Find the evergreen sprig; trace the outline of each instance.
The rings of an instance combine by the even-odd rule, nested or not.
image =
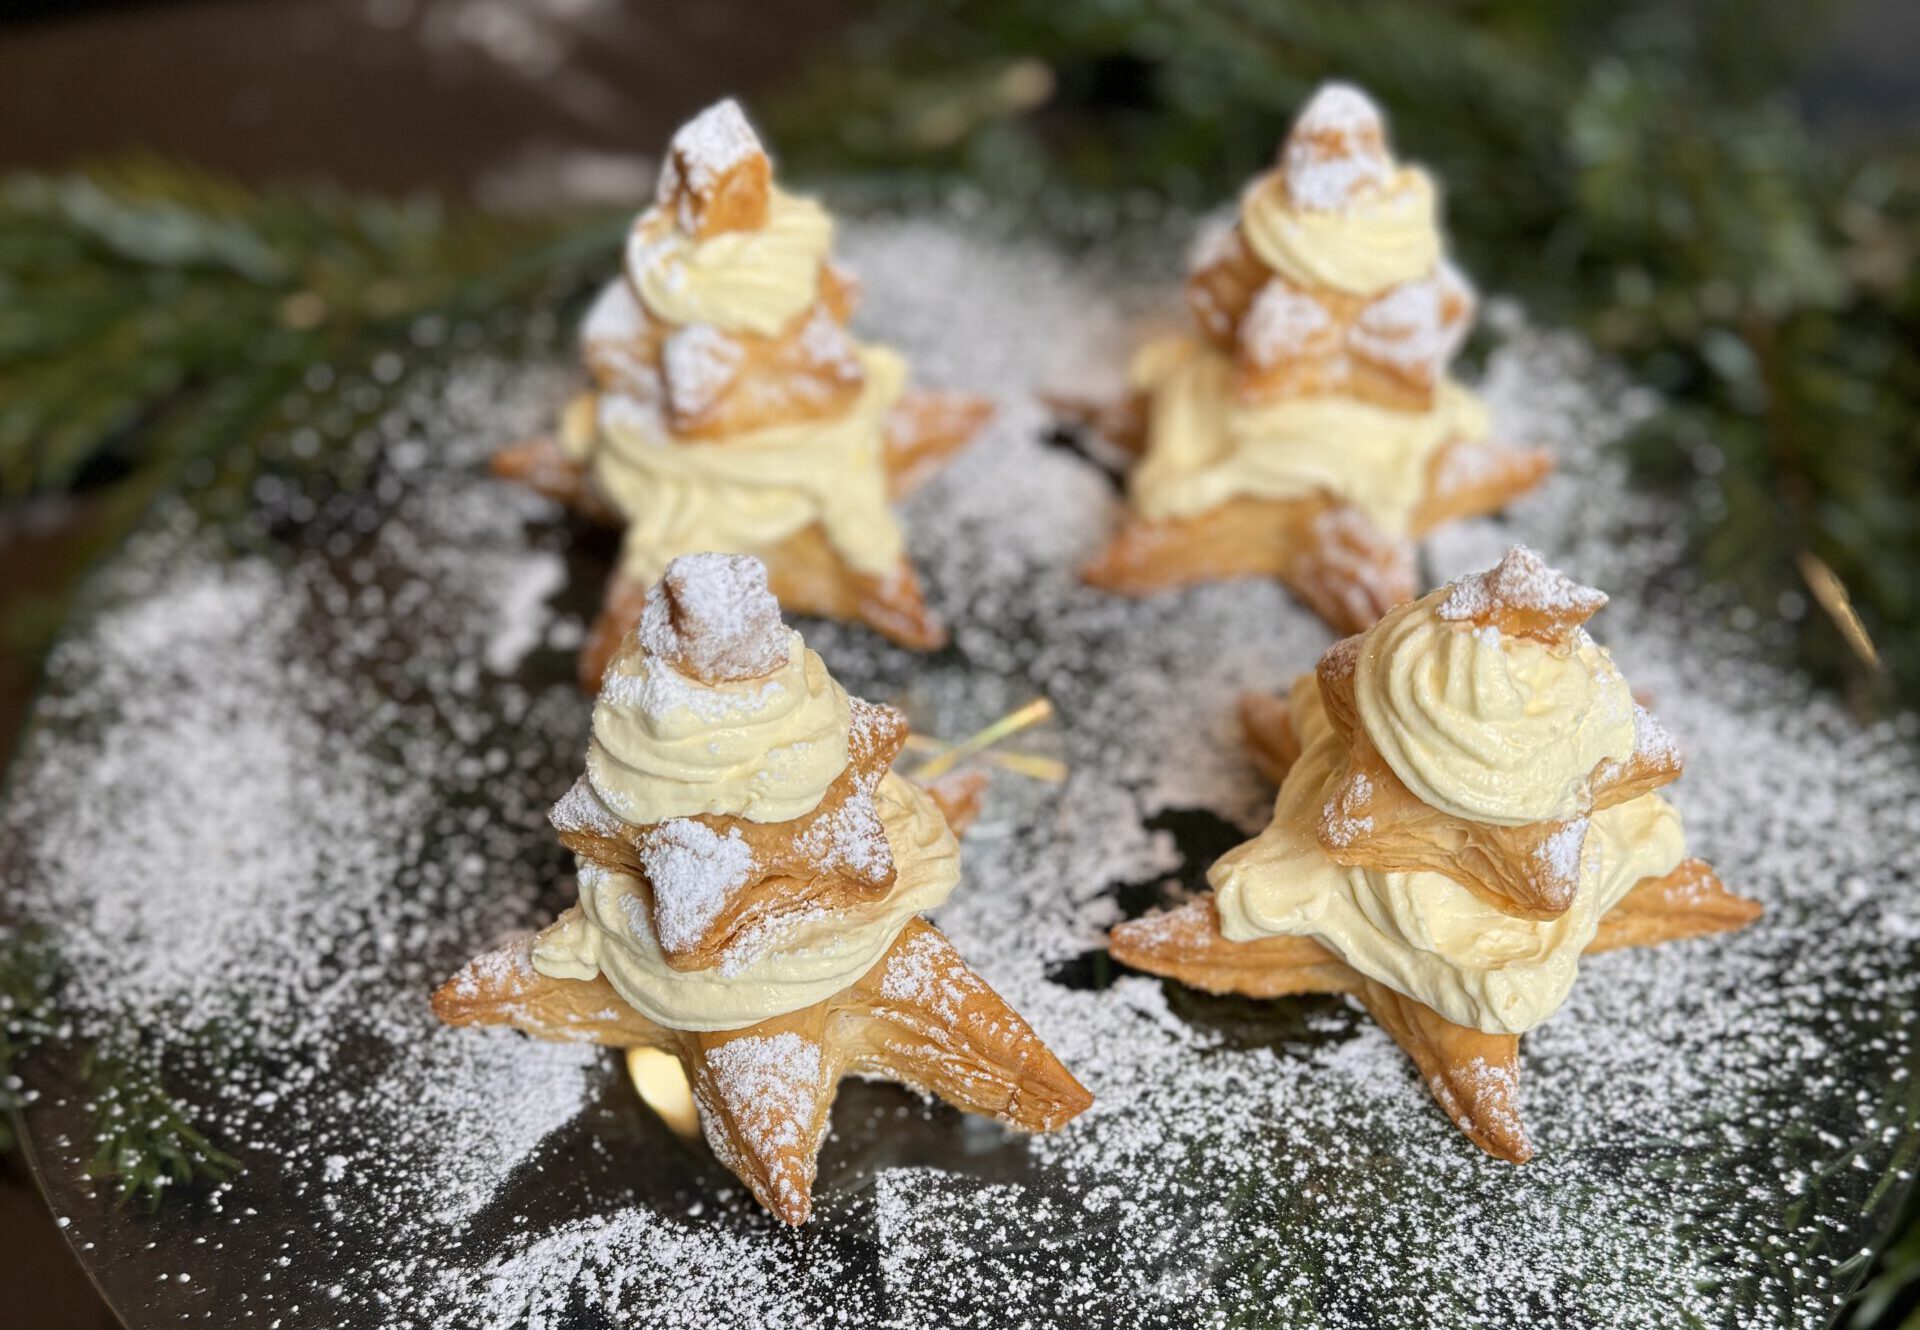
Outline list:
[[[20,1059],[49,1032],[52,1008],[53,968],[41,937],[27,930],[0,926],[0,1154],[14,1147],[13,1118],[28,1102],[17,1071]]]
[[[186,1108],[169,1093],[158,1065],[139,1048],[102,1040],[91,1044],[78,1062],[79,1082],[84,1086],[93,1125],[93,1149],[86,1175],[110,1185],[118,1202],[155,1206],[170,1192],[201,1190],[232,1177],[242,1166],[195,1127]],[[0,926],[0,1153],[14,1149],[13,1119],[32,1102],[18,1070],[34,1049],[62,1032],[58,1004],[60,965],[47,937],[38,928]]]
[[[229,1179],[241,1170],[241,1162],[215,1145],[193,1122],[186,1108],[168,1092],[158,1070],[145,1061],[96,1049],[82,1061],[81,1072],[90,1089],[94,1152],[85,1169],[88,1177],[111,1184],[120,1205],[134,1201],[148,1208],[157,1207],[169,1194],[210,1188]]]
[[[324,186],[252,190],[177,163],[141,158],[98,163],[64,175],[18,174],[0,181],[0,501],[79,488],[94,496],[102,528],[84,551],[110,543],[156,492],[183,484],[223,487],[238,496],[263,467],[344,469],[367,460],[363,428],[420,373],[457,355],[516,350],[554,337],[568,305],[609,269],[624,219],[562,212],[514,219],[449,207],[431,199],[393,200],[352,196]],[[59,619],[35,606],[9,623],[16,648],[35,650]]]

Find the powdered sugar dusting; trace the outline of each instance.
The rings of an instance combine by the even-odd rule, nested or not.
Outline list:
[[[1371,779],[1364,772],[1352,771],[1339,785],[1323,807],[1321,817],[1321,834],[1328,845],[1340,847],[1352,845],[1373,830],[1374,820],[1365,810],[1370,807],[1373,794]]]
[[[1534,851],[1534,859],[1546,878],[1553,883],[1573,885],[1579,881],[1582,857],[1589,824],[1587,816],[1567,820],[1541,841]]]
[[[1513,545],[1495,566],[1483,573],[1465,577],[1450,584],[1437,612],[1440,618],[1451,621],[1480,621],[1490,619],[1504,610],[1532,611],[1550,615],[1590,615],[1608,603],[1608,596],[1597,589],[1579,584],[1550,566],[1537,553],[1523,545]]]
[[[797,844],[801,852],[824,869],[851,869],[869,880],[880,880],[893,863],[891,847],[871,795],[864,791],[856,791],[810,825]]]
[[[696,199],[706,199],[729,170],[765,151],[739,103],[730,98],[717,102],[683,125],[672,138],[668,159],[657,184],[658,198],[663,204],[671,199],[683,188]]]
[[[271,531],[306,531],[275,560],[234,560],[183,512],[164,512],[98,588],[99,617],[60,654],[5,813],[10,898],[74,963],[63,1012],[81,1038],[130,1028],[164,1052],[168,1086],[250,1170],[198,1208],[170,1202],[154,1220],[87,1192],[90,1119],[65,1078],[43,1077],[28,1121],[70,1233],[159,1320],[201,1316],[208,1287],[261,1324],[558,1329],[572,1322],[688,1326],[1222,1325],[1241,1317],[1343,1330],[1392,1325],[1823,1327],[1900,1187],[1914,1113],[1896,1071],[1912,1061],[1920,917],[1905,864],[1920,836],[1912,725],[1862,726],[1755,660],[1777,625],[1724,625],[1728,606],[1672,577],[1684,524],[1669,505],[1629,495],[1608,441],[1654,407],[1571,342],[1500,319],[1484,386],[1500,435],[1550,443],[1563,471],[1501,519],[1448,526],[1428,541],[1429,583],[1490,566],[1517,539],[1614,592],[1607,642],[1689,748],[1689,776],[1674,787],[1691,847],[1770,914],[1738,936],[1588,958],[1566,1008],[1523,1041],[1521,1076],[1537,1157],[1522,1169],[1487,1160],[1457,1135],[1388,1037],[1338,999],[1221,1000],[1127,974],[1100,988],[1104,927],[1193,888],[1212,858],[1266,822],[1273,796],[1242,753],[1233,702],[1245,688],[1279,689],[1326,650],[1328,632],[1273,585],[1246,581],[1132,602],[1081,587],[1071,570],[1109,534],[1119,501],[1106,475],[1047,437],[1033,389],[1106,385],[1135,340],[1131,319],[1176,308],[1177,250],[1163,235],[1114,237],[1111,267],[1074,265],[973,213],[849,225],[846,248],[870,278],[869,332],[909,351],[924,382],[997,394],[1003,410],[985,436],[908,504],[915,557],[955,646],[921,659],[846,625],[808,624],[808,638],[852,692],[899,702],[920,733],[959,738],[1043,694],[1060,718],[1008,742],[1069,766],[1058,786],[999,772],[964,848],[966,876],[938,925],[1098,1098],[1064,1133],[1017,1139],[884,1086],[844,1083],[806,1234],[783,1235],[718,1164],[649,1118],[598,1051],[432,1026],[424,994],[503,934],[546,922],[573,899],[572,867],[539,814],[576,779],[588,715],[564,640],[597,605],[605,554],[564,548],[546,505],[481,477],[480,447],[547,428],[568,375],[473,368],[382,426],[391,472],[362,503],[318,506],[284,487],[259,494]],[[569,559],[551,624],[511,677],[482,662],[516,569],[542,549]]]
[[[1240,329],[1241,346],[1258,366],[1271,367],[1302,356],[1321,334],[1331,326],[1331,318],[1319,302],[1278,278],[1270,279],[1256,294]]]
[[[665,339],[662,349],[662,365],[667,394],[674,411],[682,416],[697,417],[707,412],[734,386],[745,354],[740,344],[713,325],[696,323],[677,328]]]
[[[636,633],[648,656],[704,683],[741,683],[772,674],[790,660],[794,640],[783,623],[778,602],[769,591],[765,566],[752,556],[707,553],[681,556],[671,562],[659,583],[649,590]],[[671,680],[652,681],[651,672],[642,672],[651,687],[678,693]]]
[[[861,373],[853,338],[823,304],[815,308],[800,331],[799,346],[809,364],[834,371],[837,377],[850,381]]]
[[[1438,274],[1392,287],[1363,308],[1348,335],[1348,344],[1360,354],[1432,380],[1443,371],[1470,329],[1463,309],[1453,319],[1446,318],[1447,282]],[[1465,286],[1455,271],[1453,284],[1456,289]],[[1442,263],[1441,268],[1452,272],[1451,265]]]
[[[610,670],[603,681],[599,697],[604,704],[631,709],[650,718],[666,717],[684,709],[704,721],[714,722],[733,717],[757,714],[784,695],[778,680],[770,679],[758,687],[719,689],[708,687],[682,673],[667,657],[648,655],[637,662],[632,670]]]
[[[589,779],[583,774],[549,810],[549,821],[557,829],[564,831],[585,831],[603,835],[618,833],[626,824],[603,803],[595,792]]]
[[[791,1030],[770,1036],[750,1035],[734,1038],[705,1052],[713,1097],[702,1116],[707,1139],[718,1157],[737,1168],[748,1166],[748,1160],[725,1132],[737,1131],[752,1151],[752,1158],[770,1171],[770,1190],[791,1201],[804,1202],[809,1190],[812,1154],[804,1150],[804,1131],[810,1126],[824,1076],[821,1048]],[[707,1087],[696,1081],[696,1091],[704,1092]]]
[[[1662,766],[1677,765],[1683,760],[1678,742],[1656,716],[1644,706],[1636,703],[1634,707],[1635,756]]]
[[[758,868],[753,851],[734,827],[724,837],[703,823],[688,819],[678,819],[658,824],[649,833],[638,856],[653,894],[654,934],[669,953],[695,948],[735,891],[752,879]]]
[[[1383,183],[1391,173],[1391,163],[1384,148],[1382,119],[1378,108],[1365,93],[1348,83],[1332,82],[1322,85],[1299,114],[1285,144],[1281,159],[1290,199],[1300,207],[1323,212],[1341,211],[1362,188]]]

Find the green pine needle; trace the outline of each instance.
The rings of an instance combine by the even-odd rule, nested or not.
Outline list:
[[[0,464],[0,499],[56,491],[111,462],[116,473],[175,482],[195,459],[259,459],[291,390],[314,367],[330,367],[338,382],[393,352],[400,374],[382,374],[383,386],[453,352],[513,344],[552,328],[559,309],[605,271],[619,230],[605,218],[503,219],[435,204],[356,198],[323,188],[254,192],[175,164],[139,159],[110,162],[64,176],[17,175],[0,183]]]
[[[138,1060],[97,1053],[84,1061],[82,1071],[92,1091],[95,1151],[85,1170],[88,1177],[112,1184],[119,1204],[138,1203],[148,1208],[156,1207],[171,1193],[208,1189],[239,1173],[242,1163],[213,1144],[192,1122],[183,1106],[168,1094],[157,1070]]]

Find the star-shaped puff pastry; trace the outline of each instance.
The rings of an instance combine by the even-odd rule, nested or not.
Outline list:
[[[676,132],[658,183],[656,204],[636,221],[624,276],[605,290],[582,328],[582,355],[595,386],[569,404],[557,433],[511,446],[494,455],[492,470],[556,499],[592,521],[622,526],[632,518],[595,478],[593,461],[610,403],[631,418],[650,420],[664,447],[726,445],[778,427],[816,423],[828,427],[851,413],[871,384],[864,350],[845,328],[859,297],[859,282],[829,256],[819,260],[811,300],[773,330],[670,320],[649,306],[645,293],[651,267],[678,244],[702,245],[768,229],[776,193],[769,156],[738,105],[729,99],[709,108]],[[855,567],[818,521],[769,537],[749,551],[766,562],[775,596],[793,612],[860,621],[902,645],[929,650],[945,643],[945,631],[930,614],[913,568],[904,559],[886,571]],[[897,498],[925,479],[974,436],[993,413],[987,399],[963,393],[905,389],[880,423],[879,464],[888,497]],[[647,584],[616,575],[581,652],[582,685],[590,692],[644,603]]]
[[[1316,938],[1286,934],[1236,942],[1224,937],[1210,892],[1165,912],[1120,924],[1109,934],[1112,957],[1127,965],[1213,993],[1265,998],[1314,993],[1350,994],[1403,1047],[1448,1117],[1477,1145],[1499,1158],[1522,1163],[1533,1154],[1519,1110],[1519,1037],[1456,1024],[1420,1001],[1356,970]],[[1587,815],[1517,827],[1472,822],[1425,805],[1402,784],[1368,740],[1353,701],[1354,666],[1361,638],[1336,643],[1321,660],[1314,679],[1347,761],[1316,829],[1320,850],[1336,863],[1383,872],[1442,873],[1512,918],[1545,919],[1566,912],[1578,887]],[[1607,597],[1561,576],[1523,547],[1515,547],[1495,568],[1437,593],[1441,619],[1568,649]],[[1687,857],[1666,875],[1640,879],[1600,920],[1586,953],[1643,946],[1741,929],[1761,916],[1760,905],[1730,892],[1703,860]],[[1666,785],[1682,771],[1679,750],[1644,707],[1636,705],[1634,751],[1625,762],[1605,762],[1588,781],[1589,810],[1612,806]],[[1287,701],[1252,694],[1242,701],[1241,717],[1252,756],[1262,772],[1283,786],[1303,751]]]
[[[1191,260],[1185,293],[1195,327],[1177,364],[1219,363],[1217,379],[1191,379],[1187,368],[1135,377],[1135,391],[1117,400],[1050,399],[1065,421],[1087,427],[1135,459],[1130,510],[1110,544],[1082,569],[1087,582],[1119,593],[1138,596],[1204,581],[1254,575],[1278,579],[1340,632],[1358,632],[1416,591],[1414,544],[1447,522],[1495,511],[1540,483],[1552,466],[1548,453],[1491,444],[1457,422],[1404,460],[1412,498],[1389,526],[1323,484],[1358,444],[1344,435],[1359,411],[1392,431],[1437,413],[1450,391],[1445,372],[1473,321],[1475,293],[1445,256],[1435,228],[1430,254],[1408,271],[1356,284],[1333,274],[1342,256],[1371,244],[1346,236],[1343,227],[1371,227],[1382,212],[1432,228],[1432,189],[1423,173],[1393,160],[1379,109],[1355,87],[1330,83],[1317,92],[1293,125],[1274,168],[1248,185],[1237,221],[1204,237]],[[1316,403],[1347,403],[1346,426],[1320,424],[1315,457],[1289,464],[1300,492],[1264,493],[1247,484],[1218,487],[1200,510],[1148,511],[1140,502],[1148,473],[1214,481],[1270,444],[1269,425],[1234,425],[1277,407],[1311,407]],[[1255,218],[1279,215],[1287,245],[1306,254],[1279,262]],[[1205,406],[1182,406],[1174,383],[1216,383],[1199,393]],[[1173,340],[1147,348],[1149,362]],[[1176,442],[1178,432],[1205,440]]]
[[[535,968],[533,939],[519,938],[475,959],[435,991],[432,1008],[449,1025],[509,1025],[537,1038],[668,1051],[684,1066],[707,1140],[720,1160],[780,1219],[799,1225],[809,1218],[817,1156],[839,1081],[848,1074],[894,1080],[1025,1131],[1052,1131],[1090,1106],[1091,1097],[1023,1020],[929,923],[911,916],[867,972],[829,997],[742,1027],[713,1031],[668,1028],[632,1007],[602,972],[585,979],[555,977]],[[555,807],[551,818],[564,843],[586,863],[631,878],[647,916],[643,928],[673,973],[716,972],[724,985],[730,961],[778,951],[794,926],[846,926],[883,906],[897,879],[897,865],[874,799],[908,733],[904,718],[892,709],[849,698],[848,761],[812,809],[782,822],[757,822],[739,815],[697,814],[637,825],[615,815],[584,777]],[[622,650],[698,689],[753,684],[785,663],[791,642],[758,562],[742,556],[704,555],[677,559],[650,594]],[[961,777],[926,790],[938,816],[958,835],[977,813],[981,781]],[[675,908],[675,894],[697,878],[700,909]],[[576,904],[555,928],[581,922]]]

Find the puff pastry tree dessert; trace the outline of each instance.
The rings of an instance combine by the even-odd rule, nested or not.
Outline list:
[[[1581,626],[1607,599],[1548,568],[1530,551],[1516,546],[1497,567],[1391,611],[1372,630],[1339,643],[1281,699],[1250,698],[1242,713],[1256,754],[1282,781],[1270,827],[1210,869],[1211,895],[1113,929],[1111,953],[1124,963],[1213,992],[1271,997],[1302,993],[1350,993],[1402,1044],[1449,1118],[1487,1152],[1519,1163],[1532,1155],[1518,1106],[1518,1039],[1564,1003],[1583,953],[1735,930],[1759,917],[1759,905],[1728,892],[1705,862],[1687,856],[1678,813],[1654,791],[1679,776],[1682,762],[1670,736],[1632,696],[1610,658]]]
[[[1202,240],[1191,262],[1185,295],[1198,329],[1142,346],[1130,366],[1131,396],[1119,404],[1059,403],[1063,410],[1140,456],[1129,478],[1129,514],[1110,546],[1083,570],[1087,581],[1137,596],[1200,581],[1247,575],[1277,577],[1338,630],[1356,632],[1416,592],[1413,541],[1445,521],[1491,512],[1538,483],[1552,467],[1546,453],[1491,446],[1486,409],[1446,371],[1472,322],[1474,291],[1444,255],[1435,185],[1424,171],[1394,161],[1378,110],[1362,92],[1337,82],[1320,88],[1293,126],[1274,168],[1248,184],[1233,224]]]
[[[569,405],[557,436],[510,447],[495,458],[496,473],[527,483],[588,515],[626,526],[620,563],[581,658],[582,680],[589,690],[638,615],[647,590],[677,555],[713,550],[754,554],[766,564],[773,591],[789,611],[862,621],[902,645],[931,650],[946,638],[928,611],[889,501],[934,469],[983,425],[992,408],[977,396],[909,390],[907,364],[894,350],[858,341],[845,328],[858,296],[857,283],[831,256],[833,220],[816,201],[781,191],[759,139],[736,103],[726,99],[700,114],[676,133],[659,179],[656,202],[637,219],[627,244],[623,275],[600,295],[582,329],[583,355],[595,385]]]
[[[552,822],[579,862],[579,902],[543,931],[477,958],[434,993],[434,1011],[451,1025],[509,1025],[540,1038],[665,1050],[681,1059],[711,1148],[779,1218],[797,1225],[809,1218],[817,1156],[839,1080],[847,1074],[895,1080],[1026,1131],[1054,1130],[1085,1109],[1092,1098],[1015,1012],[919,914],[944,902],[960,878],[954,825],[972,817],[968,796],[930,794],[889,769],[908,732],[898,712],[848,696],[798,634],[784,627],[762,565],[747,556],[703,555],[677,558],[645,599],[639,621],[614,657],[595,709],[585,774],[551,812]]]

